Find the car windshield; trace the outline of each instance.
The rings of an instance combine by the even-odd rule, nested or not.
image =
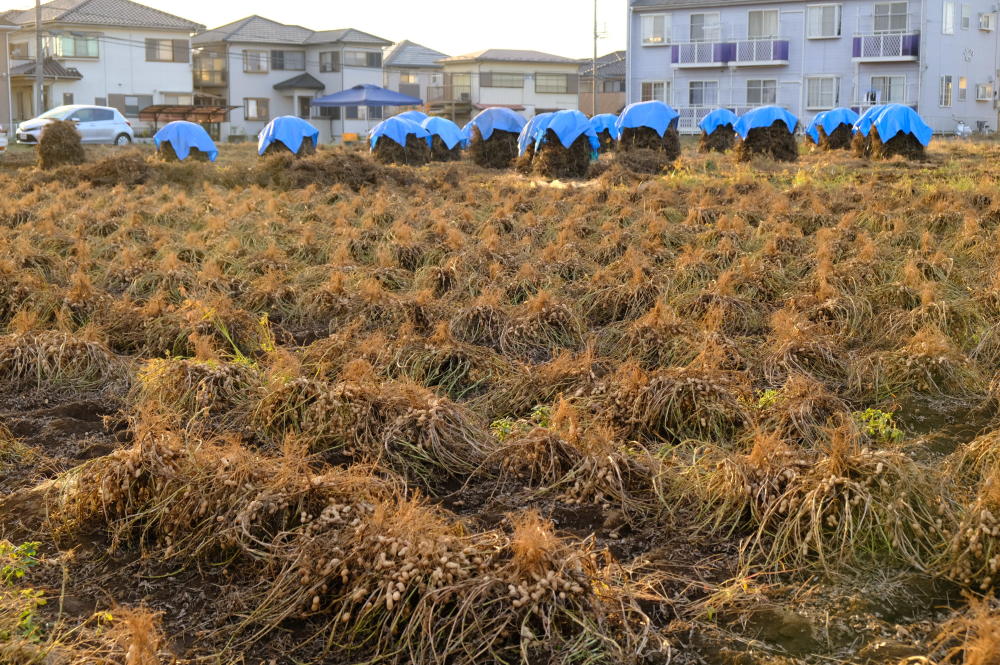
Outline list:
[[[72,111],[72,107],[61,106],[52,109],[40,115],[39,118],[44,119],[61,119]]]

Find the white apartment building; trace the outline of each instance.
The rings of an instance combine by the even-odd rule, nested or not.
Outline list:
[[[363,134],[384,116],[382,107],[315,108],[309,105],[313,98],[334,93],[360,84],[383,85],[383,48],[391,45],[391,41],[354,29],[315,31],[300,26],[283,24],[255,15],[199,34],[194,37],[194,89],[204,100],[213,99],[238,107],[230,112],[230,120],[221,127],[221,140],[229,140],[255,137],[271,118],[283,115],[297,115],[312,122],[320,131],[320,141],[326,143],[345,133]]]
[[[427,103],[429,88],[443,86],[443,67],[439,60],[449,57],[445,54],[413,42],[405,40],[384,49],[383,62],[383,87],[423,100]]]
[[[914,107],[936,132],[953,132],[959,120],[975,128],[997,128],[996,94],[1000,53],[998,49],[997,4],[984,0],[847,0],[810,2],[799,0],[629,0],[627,94],[630,102],[659,98],[681,111],[681,131],[695,131],[698,120],[719,105],[740,113],[757,106],[775,104],[789,108],[805,125],[820,111],[843,105],[861,111],[875,103],[900,103]]]
[[[8,34],[17,31],[17,27],[4,22],[0,15],[0,125],[10,136],[14,135],[10,128],[13,117],[13,109],[10,82]]]
[[[34,9],[8,11],[0,15],[0,21],[21,27],[8,35],[13,121],[28,119],[49,108],[64,104],[96,104],[116,107],[135,124],[140,109],[155,104],[191,104],[193,100],[190,35],[204,27],[196,23],[128,0],[54,0],[42,5],[44,109],[35,109],[36,18]]]

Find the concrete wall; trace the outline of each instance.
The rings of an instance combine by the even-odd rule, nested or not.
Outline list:
[[[523,114],[528,118],[534,117],[536,109],[579,109],[579,92],[572,92],[564,94],[541,93],[535,92],[535,73],[544,73],[577,75],[580,67],[575,63],[562,64],[540,63],[485,63],[445,63],[445,74],[462,74],[466,73],[471,75],[471,99],[474,104],[491,105],[522,105],[526,108]],[[524,84],[522,88],[505,88],[480,86],[480,75],[484,72],[519,73],[525,75]]]

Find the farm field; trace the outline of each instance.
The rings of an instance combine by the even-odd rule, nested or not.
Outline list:
[[[147,149],[92,151],[88,164],[39,172],[27,153],[14,149],[0,165],[0,663],[29,664],[305,663],[747,665],[806,663],[915,663],[989,665],[1000,649],[1000,430],[1000,143],[933,142],[925,162],[861,160],[845,152],[803,154],[796,164],[699,154],[688,143],[671,174],[641,177],[606,162],[592,179],[557,183],[458,162],[417,168],[378,165],[363,152],[324,147],[315,157],[257,160],[252,146],[223,146],[218,164],[158,162]]]

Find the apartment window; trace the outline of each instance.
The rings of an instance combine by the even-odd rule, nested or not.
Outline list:
[[[990,31],[995,30],[996,24],[996,14],[992,13],[987,13],[979,15],[979,30]]]
[[[272,70],[281,71],[305,71],[305,52],[301,51],[279,50],[272,50],[270,53],[270,64]]]
[[[492,72],[484,72],[480,74],[480,83],[481,87],[496,88],[524,88],[524,74],[518,73]]]
[[[335,120],[341,120],[341,107],[314,107],[316,117]]]
[[[965,102],[967,98],[968,81],[966,77],[963,76],[958,78],[958,102]]]
[[[874,32],[879,33],[894,33],[905,32],[908,27],[907,2],[880,2],[874,4]]]
[[[152,39],[145,39],[145,58],[147,62],[188,62],[190,58],[190,46],[188,40]]]
[[[972,12],[971,5],[967,4],[961,4],[961,28],[964,30],[968,30],[971,26],[971,22]]]
[[[535,73],[535,93],[564,94],[574,92],[576,77],[566,74],[553,74]]]
[[[670,44],[671,18],[670,14],[649,14],[641,17],[642,41],[642,45],[649,46]]]
[[[807,6],[807,36],[811,39],[837,38],[841,36],[841,5],[837,4],[820,4]]]
[[[50,51],[53,57],[74,58],[99,58],[99,39],[97,35],[67,35],[65,36],[57,36],[49,38]]]
[[[944,107],[948,107],[952,106],[953,86],[953,79],[951,75],[945,75],[940,77],[939,90],[939,106]]]
[[[265,73],[269,71],[268,56],[268,52],[259,50],[243,50],[243,71],[247,73]]]
[[[641,102],[657,100],[662,101],[667,101],[666,94],[667,81],[645,81],[641,83]]]
[[[992,101],[993,97],[993,85],[988,83],[986,84],[978,84],[976,87],[976,101]]]
[[[754,10],[748,12],[748,39],[772,39],[778,37],[779,15],[778,10]]]
[[[870,88],[866,95],[865,101],[869,104],[904,103],[905,87],[905,76],[901,75],[891,75],[889,76],[872,76],[870,80]]]
[[[351,106],[349,107],[345,107],[345,118],[349,120],[355,120],[359,119],[359,107],[355,106]]]
[[[74,97],[73,93],[68,93],[63,93],[63,98],[62,105],[74,105]]]
[[[689,98],[688,102],[690,106],[699,107],[718,106],[718,81],[691,81],[689,84]]]
[[[341,71],[340,57],[340,53],[335,51],[330,51],[328,52],[322,52],[319,54],[320,72],[337,72]]]
[[[748,80],[746,99],[748,105],[771,105],[776,104],[777,80]]]
[[[690,39],[695,42],[706,41],[717,41],[720,37],[720,16],[718,12],[713,13],[703,13],[691,14],[690,19]]]
[[[955,3],[949,0],[947,0],[943,3],[942,24],[942,34],[954,34],[955,18]]]
[[[352,50],[344,50],[343,61],[345,66],[377,68],[382,66],[382,53]]]
[[[824,77],[808,77],[806,81],[807,83],[807,108],[812,109],[830,109],[836,107],[839,101],[839,81],[837,77],[822,76]]]
[[[244,119],[250,121],[265,121],[269,120],[269,99],[265,98],[244,98]]]
[[[27,42],[18,42],[9,44],[9,54],[12,59],[25,59],[29,58],[29,47]]]

